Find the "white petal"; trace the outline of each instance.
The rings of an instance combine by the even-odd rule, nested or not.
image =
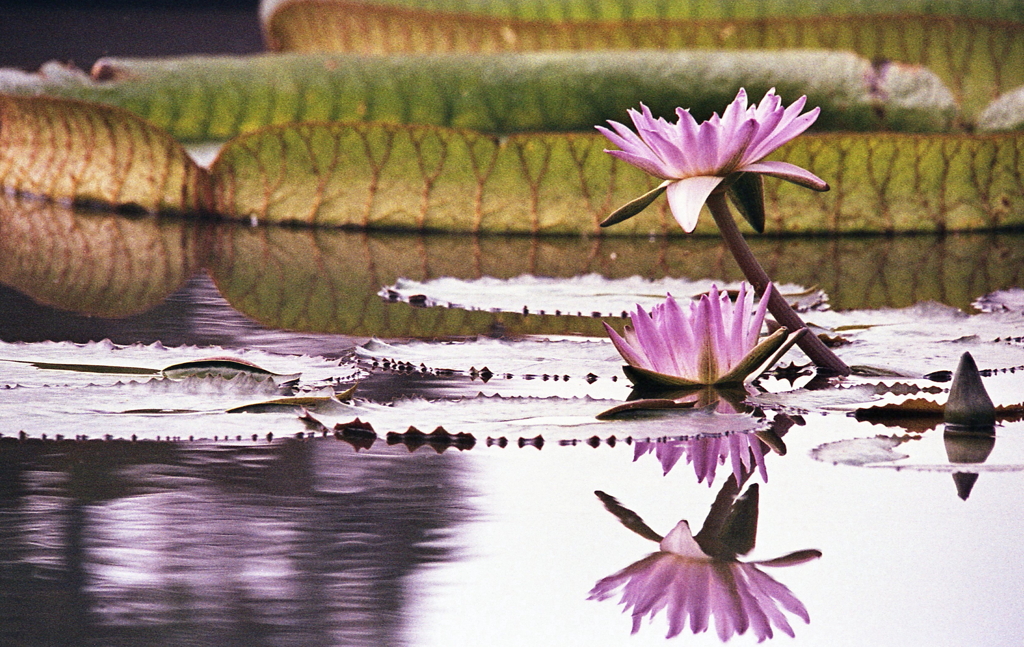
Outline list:
[[[660,544],[661,551],[669,552],[686,557],[701,559],[711,559],[701,549],[693,537],[687,521],[681,520],[673,529],[669,534],[664,537]]]
[[[695,229],[701,209],[711,192],[722,182],[724,178],[715,176],[695,176],[669,184],[666,193],[673,216],[685,231],[689,233]]]

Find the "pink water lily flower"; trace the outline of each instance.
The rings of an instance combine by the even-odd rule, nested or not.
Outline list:
[[[639,304],[621,336],[605,322],[605,327],[615,347],[628,364],[625,368],[628,377],[639,386],[655,386],[659,387],[741,383],[775,353],[793,340],[784,327],[760,343],[758,341],[772,286],[768,285],[756,309],[753,304],[754,294],[746,283],[742,283],[735,303],[715,286],[697,301],[681,305],[671,296],[647,313]]]
[[[758,105],[748,106],[746,91],[742,88],[720,118],[717,113],[699,125],[686,109],[676,108],[678,122],[670,123],[663,118],[655,118],[643,103],[640,111],[628,110],[637,132],[618,122],[609,121],[612,130],[598,125],[598,130],[622,150],[605,151],[665,181],[659,188],[636,200],[637,207],[626,211],[618,221],[639,212],[664,191],[667,195],[672,214],[686,232],[692,232],[696,226],[701,208],[710,195],[731,177],[741,173],[752,173],[773,176],[819,191],[828,190],[827,183],[809,171],[789,163],[778,161],[761,161],[769,154],[805,131],[817,118],[820,111],[817,107],[801,115],[807,97],[802,97],[788,107],[784,107],[772,88]]]
[[[821,553],[815,550],[801,551],[772,560],[746,563],[730,559],[717,559],[706,554],[694,538],[686,521],[681,521],[660,543],[659,550],[612,575],[599,580],[590,592],[589,599],[604,600],[621,590],[621,602],[632,617],[632,634],[637,632],[644,617],[649,615],[652,619],[664,608],[669,626],[667,638],[675,637],[685,629],[688,622],[694,634],[707,631],[713,618],[719,638],[724,641],[750,630],[759,642],[773,637],[773,626],[792,637],[794,633],[784,610],[809,623],[808,611],[788,588],[763,572],[758,566],[789,566],[820,557]]]

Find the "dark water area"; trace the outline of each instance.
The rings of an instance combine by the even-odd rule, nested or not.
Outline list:
[[[338,446],[288,442],[237,449],[187,447],[166,443],[50,443],[0,447],[3,490],[0,499],[0,641],[5,645],[362,645],[407,644],[403,610],[415,594],[407,580],[416,569],[452,558],[450,535],[469,515],[456,457],[433,454],[393,456],[384,451],[355,458]]]

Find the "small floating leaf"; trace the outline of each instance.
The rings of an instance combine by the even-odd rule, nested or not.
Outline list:
[[[36,368],[47,370],[53,370],[105,374],[142,375],[160,375],[160,370],[138,367],[69,363],[41,362],[18,360],[5,360],[28,364]]]
[[[599,420],[610,420],[619,417],[625,417],[631,413],[639,411],[676,409],[693,408],[697,402],[681,402],[674,399],[652,398],[629,401],[606,410],[600,413],[595,417]]]
[[[241,374],[253,376],[262,376],[266,378],[280,378],[288,380],[298,379],[299,374],[284,375],[272,372],[245,360],[229,357],[214,357],[175,364],[167,367],[161,371],[164,376],[171,379],[182,379],[188,377],[209,377],[214,376],[229,377]]]
[[[225,413],[272,413],[286,411],[294,411],[298,413],[308,410],[316,411],[321,410],[330,412],[335,409],[335,405],[341,406],[341,402],[333,396],[304,396],[280,398],[262,402],[244,405],[228,409]]]
[[[903,441],[887,437],[876,437],[874,438],[858,438],[838,441],[821,445],[811,451],[811,456],[819,461],[845,465],[861,466],[876,463],[886,463],[901,460],[909,456],[894,451]]]
[[[936,428],[941,421],[944,406],[937,402],[925,399],[917,398],[894,403],[857,409],[854,414],[857,420],[892,426],[900,427],[912,432],[921,433]]]

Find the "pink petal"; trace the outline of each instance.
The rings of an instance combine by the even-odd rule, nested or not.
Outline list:
[[[802,97],[797,102],[787,108],[781,119],[772,132],[750,149],[745,159],[750,162],[760,160],[784,144],[798,136],[814,123],[820,113],[820,109],[816,108],[803,115],[798,115],[807,97]]]
[[[752,349],[756,345],[767,309],[772,292],[775,288],[770,281],[767,285],[756,310],[750,320],[747,335],[747,346]]]
[[[611,150],[605,149],[605,151],[613,156],[639,168],[647,173],[664,180],[675,179],[667,176],[666,169],[661,161],[653,156],[653,152],[650,156],[640,155],[620,150]]]
[[[825,191],[829,188],[826,182],[811,172],[793,164],[779,161],[763,161],[742,166],[736,170],[747,172],[759,173],[783,179],[817,191]]]
[[[668,350],[661,331],[655,324],[652,318],[638,305],[636,313],[631,316],[635,333],[640,349],[646,357],[650,365],[650,369],[657,372],[669,374],[672,369]]]
[[[715,169],[715,174],[728,175],[743,162],[747,148],[758,129],[758,123],[752,119],[748,119],[731,130],[721,130],[721,140],[718,145]]]
[[[701,209],[711,193],[725,178],[714,176],[696,176],[683,179],[668,185],[666,193],[672,213],[685,232],[690,233],[695,229]]]
[[[606,323],[602,322],[605,327],[610,339],[618,352],[629,365],[650,370],[653,370],[650,363],[642,351],[634,348],[624,339],[610,326]]]

